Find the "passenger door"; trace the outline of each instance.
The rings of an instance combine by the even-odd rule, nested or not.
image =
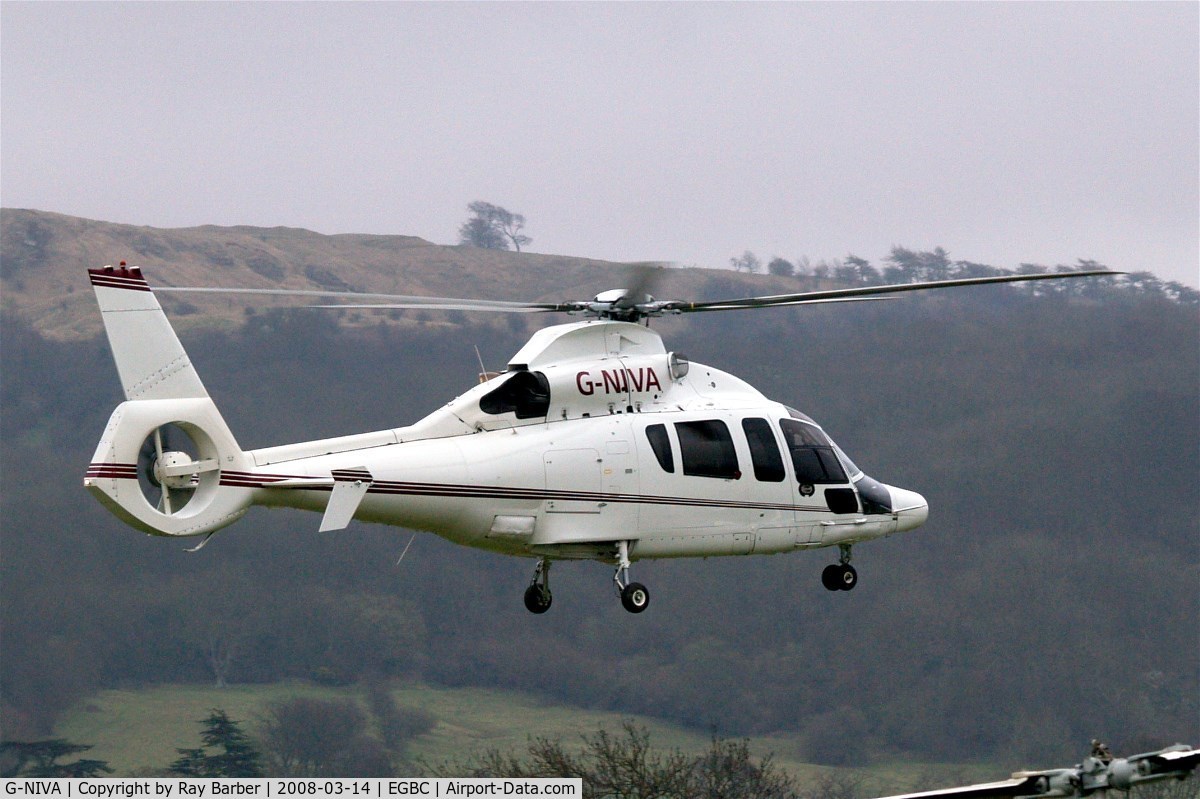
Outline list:
[[[799,525],[795,507],[798,499],[797,486],[785,464],[784,452],[773,424],[766,417],[750,416],[741,419],[741,428],[745,437],[753,473],[747,475],[747,498],[756,517],[755,552],[762,553],[790,551],[798,545],[811,542],[817,534],[811,525]]]
[[[635,426],[641,477],[641,511],[640,528],[644,534],[638,548],[638,553],[662,555],[748,554],[753,548],[753,520],[746,506],[746,484],[733,435],[737,423],[725,415],[668,422],[639,421]]]

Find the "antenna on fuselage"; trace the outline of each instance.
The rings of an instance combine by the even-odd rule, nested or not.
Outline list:
[[[473,345],[480,369],[479,376],[479,383],[485,383],[489,380],[500,375],[500,372],[489,372],[485,366],[479,349],[477,345]]]

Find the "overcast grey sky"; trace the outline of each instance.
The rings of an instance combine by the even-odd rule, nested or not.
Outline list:
[[[1025,261],[1053,265],[1085,258],[1198,286],[1200,278],[1200,6],[1196,3],[667,3],[661,4],[521,3],[3,3],[0,7],[0,199],[6,207],[29,207],[119,222],[168,227],[204,224],[306,227],[324,233],[396,233],[454,244],[469,202],[482,198],[526,215],[532,250],[620,260],[658,259],[717,268],[748,248],[762,257],[830,259],[853,253],[878,263],[895,244],[917,249],[947,248],[952,257],[1012,268]]]

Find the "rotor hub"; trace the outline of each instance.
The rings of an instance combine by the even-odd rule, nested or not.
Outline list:
[[[156,483],[170,490],[178,490],[194,488],[199,475],[187,469],[193,464],[193,457],[186,452],[174,451],[168,451],[163,453],[161,457],[155,459],[153,466],[153,475]]]

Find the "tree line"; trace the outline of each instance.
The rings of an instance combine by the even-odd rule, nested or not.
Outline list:
[[[785,277],[809,277],[819,280],[831,280],[841,284],[865,286],[998,276],[1016,274],[1040,274],[1084,270],[1107,269],[1105,265],[1091,259],[1079,259],[1075,264],[1052,267],[1033,263],[1021,264],[1017,270],[1011,270],[971,261],[951,259],[949,253],[939,246],[929,251],[919,251],[897,246],[893,248],[878,267],[860,256],[851,254],[841,259],[812,261],[805,256],[792,261],[777,256],[765,261],[749,250],[730,259],[729,264],[736,272],[763,273]],[[1142,270],[1102,281],[1069,281],[1042,283],[1024,290],[1041,294],[1050,293],[1089,298],[1099,301],[1135,298],[1158,298],[1194,307],[1200,306],[1200,291],[1177,281],[1164,281],[1148,271]]]
[[[1041,274],[1109,268],[1093,259],[1078,259],[1074,265],[1049,266],[1023,262],[1016,271],[967,260],[954,260],[942,246],[925,252],[895,245],[879,266],[853,253],[839,259],[813,261],[804,255],[794,261],[777,256],[765,260],[749,250],[729,259],[729,265],[736,272],[769,274],[774,276],[811,278],[818,281],[831,280],[839,284],[864,286],[922,282],[1022,274]],[[1100,301],[1123,299],[1161,299],[1193,307],[1200,307],[1200,291],[1178,281],[1163,281],[1150,271],[1138,270],[1103,281],[1068,281],[1041,283],[1021,289],[1030,293],[1085,297]],[[520,251],[533,240],[522,232],[526,222],[524,216],[483,200],[468,204],[470,215],[459,229],[460,244],[489,249]]]

